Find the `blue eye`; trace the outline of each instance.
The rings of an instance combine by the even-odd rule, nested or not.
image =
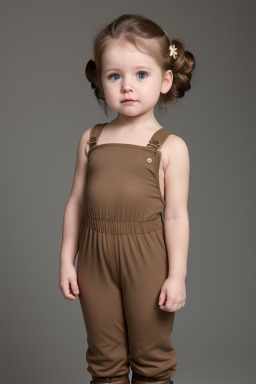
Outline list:
[[[142,74],[145,74],[147,76],[149,74],[143,71],[139,72],[140,75],[142,73]],[[142,78],[143,80],[145,77]],[[141,77],[140,77],[141,78]]]
[[[107,78],[112,79],[113,76],[120,76],[117,74],[112,74]]]

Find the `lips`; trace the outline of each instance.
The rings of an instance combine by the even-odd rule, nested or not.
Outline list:
[[[132,99],[124,99],[126,100],[122,100],[122,102],[136,102],[136,100]]]

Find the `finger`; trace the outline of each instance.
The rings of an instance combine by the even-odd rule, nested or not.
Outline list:
[[[173,309],[174,304],[176,308],[176,303],[174,302],[172,298],[168,297],[167,298],[165,305],[165,306],[168,311],[172,311]]]
[[[168,306],[166,302],[165,305],[163,305],[159,308],[167,312],[172,312],[173,310],[173,306],[168,305],[170,306]]]
[[[171,309],[166,307],[166,306],[162,307],[160,309],[166,312],[174,312],[174,310],[172,307]]]
[[[72,292],[70,292],[69,284],[66,284],[61,287],[64,298],[74,300],[78,299],[77,298]]]
[[[71,286],[72,292],[76,295],[80,294],[79,293],[79,288],[77,282],[76,278],[75,280],[74,278],[71,282]]]
[[[66,297],[64,298],[75,301],[78,299],[78,296],[74,296],[73,294],[68,294],[64,296]]]
[[[160,306],[164,304],[166,297],[165,293],[163,292],[161,292],[159,298],[158,305]]]

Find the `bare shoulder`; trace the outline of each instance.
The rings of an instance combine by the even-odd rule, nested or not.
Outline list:
[[[93,126],[90,127],[85,129],[82,133],[79,140],[79,146],[81,150],[85,156],[88,157],[89,144],[88,143],[90,136],[91,128],[92,130]]]
[[[88,140],[90,136],[90,131],[92,127],[82,132],[80,136],[79,141],[77,148],[76,163],[71,193],[69,198],[76,204],[82,207],[83,203],[83,193],[86,179],[87,161],[88,160],[87,155],[85,151]]]
[[[165,170],[168,166],[173,165],[177,165],[181,164],[185,167],[189,168],[190,164],[188,147],[184,139],[179,136],[172,133],[167,138],[163,144],[161,148],[164,166]]]

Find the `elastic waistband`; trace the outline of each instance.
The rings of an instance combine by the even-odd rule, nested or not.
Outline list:
[[[145,221],[129,221],[123,220],[117,221],[102,219],[97,218],[85,215],[83,221],[84,226],[89,227],[96,231],[100,232],[104,232],[112,234],[132,234],[150,232],[158,229],[164,226],[163,225],[161,214],[154,219]]]

